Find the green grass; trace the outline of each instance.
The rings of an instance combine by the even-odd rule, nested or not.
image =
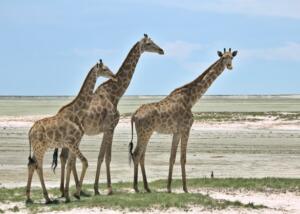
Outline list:
[[[290,112],[286,113],[282,112],[195,112],[194,115],[194,119],[197,121],[209,121],[214,122],[235,121],[250,121],[254,122],[263,120],[259,117],[274,117],[276,121],[277,120],[286,120],[284,121],[299,120],[300,118],[300,112]]]
[[[73,197],[71,203],[65,204],[62,200],[59,204],[53,205],[43,205],[43,196],[41,188],[32,188],[32,198],[35,202],[35,203],[26,207],[30,212],[36,213],[42,211],[67,210],[74,208],[89,208],[96,207],[126,210],[146,210],[154,207],[158,209],[166,209],[172,207],[186,209],[190,206],[194,205],[204,207],[208,209],[224,209],[228,207],[239,207],[257,209],[265,207],[261,205],[245,204],[238,201],[233,202],[224,200],[217,200],[206,195],[195,193],[172,193],[170,194],[165,192],[166,186],[166,180],[158,180],[150,183],[149,185],[153,192],[151,193],[128,193],[128,188],[132,188],[132,184],[128,182],[124,183],[121,182],[113,184],[114,194],[110,196],[103,195],[88,197],[83,197],[78,201]],[[258,191],[274,190],[277,191],[300,191],[300,179],[278,178],[246,179],[240,178],[208,179],[203,178],[199,179],[188,179],[188,189],[200,188],[233,189],[238,189]],[[25,188],[15,188],[11,189],[5,188],[0,188],[0,203],[6,203],[10,201],[15,202],[25,201]],[[182,187],[181,180],[174,180],[172,184],[172,189],[177,189]],[[49,188],[49,193],[55,197],[60,195],[58,188]],[[82,189],[92,191],[94,185],[88,184]],[[13,207],[10,211],[18,211],[19,207]],[[74,187],[72,187],[70,193],[75,191]],[[140,190],[143,190],[142,186],[140,186]]]
[[[300,112],[287,112],[289,113],[281,112],[276,112],[273,111],[269,112],[194,112],[194,120],[197,121],[209,122],[213,122],[240,121],[238,122],[245,121],[249,121],[254,122],[263,120],[263,119],[258,117],[274,117],[276,121],[277,119],[288,121],[295,120],[299,120],[300,118]],[[132,113],[124,113],[126,114],[122,114],[122,117],[131,117]]]

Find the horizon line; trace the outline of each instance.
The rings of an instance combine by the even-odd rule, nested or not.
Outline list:
[[[280,94],[212,94],[202,95],[205,96],[294,96],[296,95],[300,96],[300,93],[284,93]],[[77,95],[0,95],[0,97],[74,97]],[[133,96],[167,96],[170,94],[151,94],[146,95],[140,94],[135,95],[129,94],[131,95],[123,95],[128,97]]]

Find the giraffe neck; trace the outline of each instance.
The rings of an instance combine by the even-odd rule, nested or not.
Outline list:
[[[123,95],[127,89],[129,85],[135,70],[137,64],[140,57],[142,53],[139,42],[137,42],[131,49],[123,62],[116,75],[117,81],[115,81],[109,80],[102,84],[98,87],[95,93],[96,94],[100,95],[104,92],[115,105],[117,105],[120,99]]]
[[[59,113],[64,111],[67,112],[71,112],[78,115],[75,115],[80,119],[85,115],[81,114],[88,109],[92,99],[93,93],[97,78],[97,70],[93,67],[89,72],[85,79],[83,84],[78,94],[74,99],[73,101],[66,105],[62,107],[59,111]]]
[[[192,108],[194,104],[198,101],[207,90],[217,78],[225,69],[222,58],[213,63],[207,70],[206,70],[199,76],[196,79],[180,88],[177,89],[172,92],[171,95],[174,94],[176,97],[176,94],[180,94],[182,97],[183,95],[182,100],[188,107]]]

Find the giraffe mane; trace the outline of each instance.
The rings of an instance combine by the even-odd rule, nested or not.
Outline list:
[[[78,98],[82,91],[84,86],[88,80],[90,75],[91,75],[93,68],[93,66],[88,73],[88,74],[85,79],[81,87],[79,92],[75,98],[69,103],[60,108],[58,112],[59,113],[65,109],[66,108],[74,104]]]
[[[213,67],[223,58],[221,58],[219,59],[206,69],[202,74],[192,81],[178,88],[177,88],[171,92],[171,94],[175,94],[177,92],[181,92],[179,91],[184,90],[188,88],[188,86],[189,86],[195,82],[196,81],[198,81],[204,79],[204,77],[208,74],[212,67]]]

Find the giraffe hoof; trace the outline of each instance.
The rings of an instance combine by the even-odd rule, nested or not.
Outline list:
[[[139,189],[135,188],[134,189],[136,193],[139,193]]]
[[[186,189],[183,190],[185,191],[183,192],[188,193],[188,190]]]
[[[151,193],[151,190],[149,188],[145,188],[145,189],[147,193]]]
[[[97,192],[95,189],[94,194],[95,196],[99,196],[100,194],[100,193],[97,189]]]
[[[168,193],[172,193],[172,190],[170,189],[167,190]]]
[[[74,193],[73,196],[78,200],[80,200],[80,195],[79,195],[76,193]]]
[[[107,195],[113,195],[113,193],[112,189],[109,189]]]
[[[70,201],[71,203],[70,198],[66,198],[65,201],[65,203],[70,203]]]
[[[91,197],[91,194],[85,192],[81,190],[80,195],[80,196],[87,197]]]
[[[45,204],[49,205],[50,204],[58,204],[60,202],[57,200],[47,200]]]
[[[28,205],[29,204],[33,204],[33,200],[29,198],[30,199],[27,199],[25,203]]]

